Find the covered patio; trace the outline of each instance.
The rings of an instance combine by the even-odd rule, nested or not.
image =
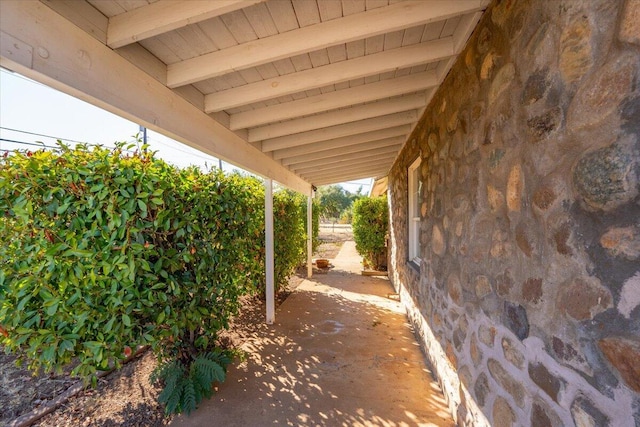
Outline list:
[[[203,402],[195,413],[174,419],[171,426],[260,426],[264,425],[305,426],[455,426],[442,393],[425,364],[424,356],[407,321],[404,309],[387,278],[360,276],[361,258],[356,251],[354,241],[346,241],[333,261],[334,268],[325,274],[318,274],[300,284],[278,309],[276,322],[272,327],[262,326],[240,347],[247,352],[248,360],[230,369],[227,380],[212,399]]]
[[[387,192],[389,220],[389,277],[444,393],[449,411],[459,426],[573,425],[628,426],[640,424],[640,222],[640,3],[636,0],[451,0],[221,0],[217,1],[121,0],[0,1],[0,65],[99,106],[265,178],[267,284],[272,277],[271,192],[273,181],[312,198],[315,186],[368,177],[376,178],[375,193]],[[290,409],[321,425],[332,415],[345,424],[364,423],[369,417],[388,425],[417,424],[424,414],[412,403],[389,404],[395,397],[388,387],[383,411],[372,409],[324,380],[331,370],[340,373],[351,349],[364,356],[358,340],[326,334],[345,322],[374,339],[390,338],[370,322],[395,316],[401,331],[404,318],[380,292],[361,292],[357,282],[341,288],[329,276],[307,284],[281,309],[282,323],[265,330],[275,342],[267,350],[274,358],[233,373],[241,381],[261,371],[263,399],[253,401],[267,415]],[[357,381],[383,377],[364,391],[385,390],[389,374],[412,380],[396,368],[419,361],[419,354],[403,359],[415,345],[404,329],[402,339],[349,365],[353,368],[372,367]],[[308,408],[313,399],[334,391],[345,406]],[[437,400],[422,394],[429,385],[424,381],[411,387],[426,411]],[[331,352],[304,352],[326,339]],[[320,301],[332,302],[334,308],[313,314],[309,307],[321,307]],[[268,298],[267,322],[275,322],[272,297]],[[304,390],[296,381],[300,378],[319,387]],[[370,314],[368,321],[356,320],[359,309]],[[301,365],[285,361],[298,351]],[[285,417],[290,424],[303,421]]]
[[[5,1],[1,3],[0,66],[65,92],[265,178],[265,200],[267,260],[267,323],[274,322],[272,200],[273,181],[309,196],[309,208],[315,186],[385,175],[440,83],[446,76],[480,18],[489,0],[428,1],[362,0],[280,1],[252,0],[188,1],[69,1]],[[311,276],[311,239],[308,243],[308,271]]]

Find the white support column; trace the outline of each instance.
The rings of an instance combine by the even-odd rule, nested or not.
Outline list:
[[[313,205],[312,201],[313,193],[313,189],[311,189],[308,197],[307,204],[307,277],[310,278],[312,277],[312,260],[313,244],[312,246],[313,238],[313,226],[312,222],[313,216],[313,211],[312,213]]]
[[[266,257],[265,261],[266,275],[266,324],[273,324],[275,320],[275,302],[274,279],[274,236],[273,213],[273,183],[271,179],[265,179],[264,183],[265,189],[265,247]]]

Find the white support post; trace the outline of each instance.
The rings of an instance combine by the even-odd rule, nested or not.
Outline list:
[[[313,225],[312,223],[313,215],[312,211],[313,207],[312,199],[313,195],[313,189],[311,189],[308,197],[307,204],[307,277],[310,278],[312,277],[312,257],[313,247],[312,243],[313,235]]]
[[[273,184],[271,179],[265,179],[264,183],[265,189],[265,245],[266,257],[265,261],[266,275],[266,324],[273,324],[275,320],[275,302],[274,279],[274,239],[273,216]]]

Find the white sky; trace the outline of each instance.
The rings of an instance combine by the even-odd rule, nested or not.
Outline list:
[[[134,141],[135,135],[139,133],[138,125],[104,110],[7,70],[0,69],[0,149],[6,150],[23,149],[37,149],[37,147],[14,143],[6,140],[34,143],[39,141],[54,147],[56,139],[67,139],[75,142],[63,141],[73,146],[76,141],[113,146],[114,141]],[[201,167],[218,165],[218,159],[152,131],[148,130],[148,142],[152,150],[157,151],[157,157],[181,167],[196,165]],[[354,192],[362,185],[364,193],[368,192],[371,179],[365,179],[341,184],[347,191]],[[228,171],[232,166],[223,162],[223,168]],[[46,135],[51,137],[32,135],[24,132]]]

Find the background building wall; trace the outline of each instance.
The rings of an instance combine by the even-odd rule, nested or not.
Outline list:
[[[632,0],[503,1],[492,4],[396,161],[389,176],[391,247],[390,277],[408,309],[408,313],[460,425],[605,426],[640,426],[640,1]],[[421,174],[424,201],[421,206],[421,265],[414,269],[407,261],[407,169],[418,156],[422,157]]]

